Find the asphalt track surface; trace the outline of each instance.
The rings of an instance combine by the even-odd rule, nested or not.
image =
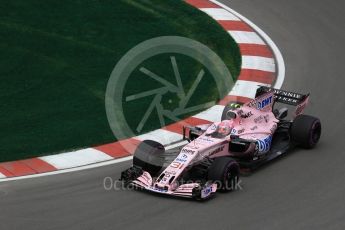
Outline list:
[[[303,92],[310,92],[312,96],[308,112],[321,118],[323,125],[323,135],[320,143],[315,150],[296,150],[250,175],[242,178],[243,190],[225,194],[219,194],[213,199],[202,203],[181,199],[173,199],[135,191],[106,191],[103,187],[103,179],[108,176],[117,179],[121,171],[130,166],[129,162],[89,170],[25,180],[0,183],[0,229],[8,230],[13,229],[141,229],[266,229],[345,229],[345,152],[342,144],[345,139],[345,101],[343,67],[345,62],[344,51],[345,31],[342,26],[345,21],[345,1],[339,0],[328,1],[320,0],[309,1],[305,0],[296,1],[276,0],[237,0],[221,1],[244,15],[265,31],[280,48],[285,60],[287,73],[283,88]]]

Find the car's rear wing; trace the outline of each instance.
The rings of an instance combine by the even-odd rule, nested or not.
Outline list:
[[[304,94],[287,91],[273,88],[264,86],[260,86],[257,90],[256,93],[256,97],[263,94],[273,91],[274,93],[275,98],[275,102],[277,102],[295,106],[297,106],[299,105],[306,100],[309,96],[309,94]]]

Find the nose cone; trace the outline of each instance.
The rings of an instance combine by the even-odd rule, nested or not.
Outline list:
[[[197,155],[198,150],[197,149],[193,149],[193,146],[189,146],[193,143],[190,143],[190,144],[186,146],[182,149],[180,153],[161,174],[157,179],[154,185],[162,189],[167,189],[171,190],[177,187],[175,182],[178,177],[182,174],[184,170]]]

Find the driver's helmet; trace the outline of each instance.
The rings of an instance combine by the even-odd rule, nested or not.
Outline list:
[[[230,121],[224,120],[226,121],[223,121],[219,124],[217,128],[217,132],[222,135],[225,136],[229,135],[231,131],[231,126]]]

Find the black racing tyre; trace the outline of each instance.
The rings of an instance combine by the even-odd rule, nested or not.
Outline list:
[[[161,169],[162,168],[164,163],[164,159],[163,155],[165,151],[165,149],[163,145],[157,142],[150,140],[143,140],[138,146],[134,154],[133,159],[133,165],[141,168],[145,171],[150,172],[151,176],[155,176]]]
[[[318,142],[320,138],[321,134],[321,123],[319,119],[315,117],[307,115],[298,115],[294,120],[291,127],[290,133],[292,141],[296,142],[299,145],[304,148],[305,148],[309,149],[314,147]]]
[[[218,189],[222,191],[228,191],[235,190],[239,179],[240,169],[238,163],[233,159],[229,157],[219,157],[214,160],[208,171],[208,180],[209,180],[217,184]]]
[[[232,111],[236,109],[241,107],[242,105],[241,103],[235,102],[231,102],[227,104],[223,110],[221,118],[221,121],[225,120],[229,120],[233,118],[234,117],[232,117],[228,115],[232,115],[227,112]]]

